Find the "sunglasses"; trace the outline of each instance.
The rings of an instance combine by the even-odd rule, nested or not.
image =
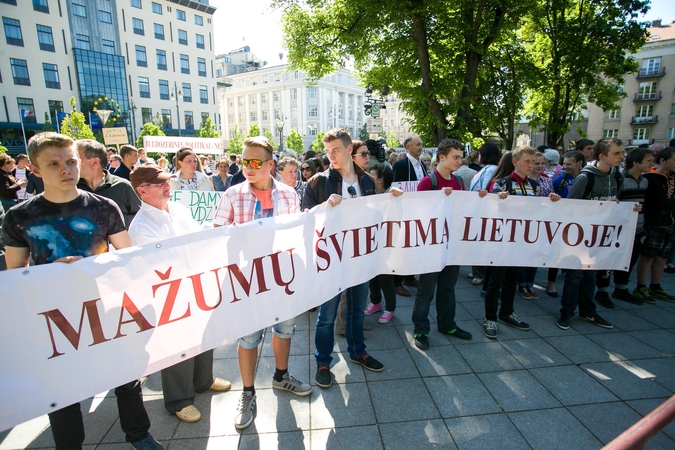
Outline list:
[[[263,163],[269,161],[270,159],[265,160],[255,159],[243,159],[242,158],[241,163],[244,168],[248,168],[250,166],[251,169],[257,170],[261,168]]]
[[[355,156],[360,156],[364,158],[369,158],[369,152],[365,151],[364,152],[356,153]]]
[[[311,171],[310,167],[302,167],[301,170],[303,172],[307,171]]]

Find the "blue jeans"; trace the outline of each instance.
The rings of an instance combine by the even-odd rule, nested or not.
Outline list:
[[[566,275],[561,300],[561,315],[569,317],[573,317],[578,303],[579,313],[585,316],[594,315],[596,311],[596,307],[593,301],[595,289],[596,271],[592,270],[573,270],[569,269]]]
[[[366,306],[369,282],[360,284],[346,289],[346,334],[349,356],[356,359],[366,355],[363,331],[364,310]],[[321,305],[318,313],[315,340],[316,349],[315,355],[318,366],[329,366],[333,359],[331,355],[334,344],[334,325],[341,294],[338,295]]]
[[[436,302],[437,324],[439,330],[443,333],[454,330],[457,326],[455,321],[456,301],[454,289],[459,275],[459,266],[446,266],[440,272],[421,274],[419,280],[419,286],[413,309],[412,320],[414,324],[414,333],[428,335],[430,330],[430,322],[428,318],[431,302],[433,298],[434,290],[436,290]]]

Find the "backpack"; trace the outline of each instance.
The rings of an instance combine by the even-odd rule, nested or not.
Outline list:
[[[513,181],[510,176],[506,176],[495,181],[495,184],[504,184],[507,191],[511,194],[513,189]],[[535,180],[528,176],[528,180],[532,188],[533,192],[537,195],[539,191],[539,183]]]
[[[438,188],[438,179],[436,175],[435,170],[434,170],[430,172],[428,176],[430,177],[431,183],[431,190],[437,190]],[[461,187],[462,190],[465,190],[465,186],[462,178],[459,177],[452,173],[452,177],[458,182]]]
[[[587,182],[582,199],[590,199],[592,190],[594,186],[594,182],[595,178],[594,174],[588,172],[583,170],[581,172],[586,174]],[[619,193],[622,189],[624,178],[619,169],[614,170],[614,176],[616,180],[617,186],[617,199]]]

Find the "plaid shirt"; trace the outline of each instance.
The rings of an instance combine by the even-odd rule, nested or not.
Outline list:
[[[222,226],[234,223],[241,224],[254,220],[256,202],[258,201],[248,181],[244,182],[231,187],[224,193],[219,203],[214,216],[213,223]],[[300,212],[299,204],[296,192],[293,188],[280,183],[273,179],[272,190],[272,198],[275,216]]]

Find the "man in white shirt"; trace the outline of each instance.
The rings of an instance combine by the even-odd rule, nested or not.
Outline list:
[[[168,182],[172,175],[165,172],[156,164],[148,164],[134,168],[130,175],[131,184],[142,199],[142,205],[128,229],[132,245],[140,245],[200,231],[203,227],[193,219],[189,210],[181,204],[170,201],[171,191]],[[195,394],[209,390],[220,392],[230,390],[231,382],[218,378],[214,378],[212,373],[213,363],[213,349],[161,371],[165,408],[184,422],[191,423],[199,421],[202,415],[194,405]]]
[[[24,154],[19,154],[16,159],[17,162],[14,173],[14,177],[18,180],[26,180],[27,183],[29,174],[31,173],[29,168],[30,162],[28,156]],[[17,193],[17,195],[19,202],[30,199],[33,195],[26,192],[26,186],[25,183]]]

